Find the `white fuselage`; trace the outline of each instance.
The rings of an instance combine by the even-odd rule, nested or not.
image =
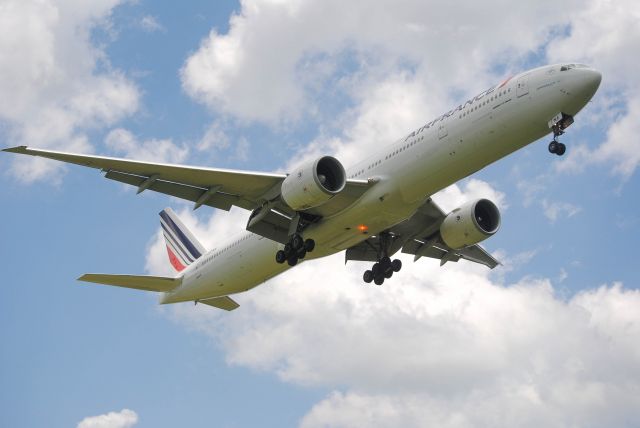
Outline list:
[[[323,257],[346,249],[409,218],[431,195],[551,132],[548,122],[560,112],[574,116],[584,107],[594,94],[600,81],[600,73],[586,67],[572,68],[562,72],[559,64],[527,71],[483,92],[390,145],[376,151],[370,151],[356,164],[347,169],[348,178],[376,179],[377,183],[352,205],[340,212],[311,225],[304,232],[304,237],[315,239],[316,247],[306,258]],[[281,244],[245,231],[230,242],[207,253],[185,270],[181,287],[163,295],[162,304],[210,298],[246,291],[287,270],[290,266],[276,263],[274,256]],[[357,227],[363,224],[368,227],[366,234]]]

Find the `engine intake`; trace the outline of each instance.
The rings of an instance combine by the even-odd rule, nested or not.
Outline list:
[[[310,162],[308,162],[297,168],[289,175],[285,179],[282,183],[281,190],[281,196],[285,203],[294,210],[299,211],[316,207],[325,203],[343,190],[346,184],[346,175],[345,170],[341,163],[335,158],[330,156],[325,156]]]
[[[500,214],[496,205],[488,199],[481,199],[470,201],[459,208],[454,210],[446,216],[440,228],[440,234],[445,244],[454,249],[458,249],[479,243],[497,232],[500,226]]]

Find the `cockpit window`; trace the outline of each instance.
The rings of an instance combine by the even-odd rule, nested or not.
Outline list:
[[[565,71],[576,68],[588,68],[588,66],[584,64],[566,64],[568,65],[563,65],[560,70],[561,71]]]

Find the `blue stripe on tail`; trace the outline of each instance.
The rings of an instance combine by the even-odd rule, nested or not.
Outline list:
[[[202,256],[198,250],[174,222],[168,214],[161,210],[160,215],[166,224],[171,230],[169,232],[170,235],[175,237],[185,246],[183,247],[187,249],[194,260]]]

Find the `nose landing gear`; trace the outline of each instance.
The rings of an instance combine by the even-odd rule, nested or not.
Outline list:
[[[553,132],[553,140],[549,143],[548,148],[549,152],[556,155],[561,156],[566,152],[566,148],[565,144],[561,143],[557,140],[559,136],[564,134],[564,130],[574,122],[573,116],[563,113],[559,113],[559,114],[549,121],[549,125]]]
[[[562,156],[566,151],[566,145],[557,141],[555,139],[549,143],[548,149],[550,153],[555,154],[559,156]]]
[[[296,233],[290,237],[289,242],[285,245],[284,250],[277,251],[275,258],[276,262],[280,264],[287,262],[289,266],[295,266],[299,260],[304,259],[307,253],[313,251],[315,247],[315,241],[312,239],[308,239],[304,240],[301,235]]]

